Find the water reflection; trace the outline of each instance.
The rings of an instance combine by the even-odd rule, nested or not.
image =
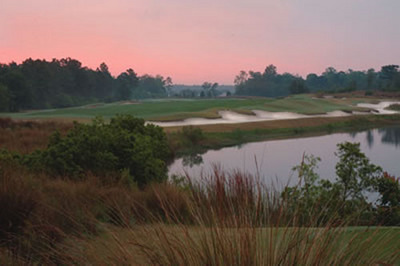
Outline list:
[[[392,127],[388,128],[382,128],[377,130],[378,134],[374,134],[374,131],[376,132],[376,130],[370,130],[365,131],[365,137],[368,148],[373,148],[374,142],[375,141],[374,137],[378,137],[376,135],[379,135],[379,139],[380,137],[382,143],[390,144],[395,146],[396,147],[400,146],[400,128],[398,127]],[[352,139],[356,139],[358,134],[361,132],[352,132],[348,134]]]
[[[182,161],[182,165],[186,167],[188,167],[186,166],[192,167],[196,165],[199,165],[203,163],[203,157],[199,154],[194,153],[192,154],[191,154],[183,156]]]
[[[359,132],[353,131],[355,132],[350,132],[349,134],[353,139],[356,138],[356,137],[358,133]]]
[[[393,144],[397,147],[400,146],[400,128],[382,128],[384,129],[379,129],[379,133],[382,135],[381,139],[383,143]]]
[[[292,181],[293,172],[291,170],[293,166],[298,165],[302,158],[302,153],[312,154],[321,158],[322,160],[318,165],[317,173],[324,179],[334,180],[336,175],[335,170],[335,165],[338,160],[334,153],[337,152],[337,144],[348,141],[353,142],[359,142],[361,150],[369,158],[371,162],[382,167],[386,171],[393,175],[400,176],[400,164],[398,163],[400,156],[400,127],[390,127],[392,128],[375,129],[351,134],[347,133],[338,133],[329,135],[305,138],[269,141],[245,144],[240,147],[230,147],[217,150],[210,150],[203,154],[194,151],[190,154],[177,160],[169,166],[170,175],[187,173],[193,176],[201,176],[201,173],[205,173],[212,172],[212,165],[217,163],[227,170],[239,170],[259,176],[266,182],[274,182],[279,179],[279,184],[286,184]]]
[[[374,136],[372,130],[368,130],[366,133],[366,137],[367,143],[369,148],[371,149],[374,143]]]
[[[382,128],[377,130],[380,138],[382,143],[385,143],[395,145],[396,147],[400,146],[400,127],[392,127],[390,128]],[[191,167],[200,165],[204,163],[202,155],[197,153],[193,153],[183,156],[182,161],[182,165],[185,167]],[[366,143],[369,149],[372,149],[373,147],[376,135],[374,131],[376,132],[376,130],[366,130],[365,135]],[[354,141],[356,139],[360,132],[350,132],[349,135]],[[239,150],[243,147],[243,143],[235,147]]]

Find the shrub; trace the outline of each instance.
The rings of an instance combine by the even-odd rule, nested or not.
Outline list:
[[[342,191],[341,195],[343,202],[347,200],[356,200],[365,201],[367,197],[362,193],[366,191],[371,191],[375,182],[382,174],[382,168],[371,163],[364,153],[361,152],[359,143],[354,143],[347,142],[338,144],[338,151],[336,154],[340,161],[336,165],[336,172],[337,178],[336,180]]]
[[[37,151],[29,155],[24,157],[24,163],[31,168],[47,171],[54,175],[65,176],[77,179],[82,178],[83,174],[89,171],[97,175],[104,176],[109,173],[122,171],[128,168],[132,180],[141,186],[153,181],[161,181],[167,179],[167,169],[166,162],[170,157],[170,152],[165,134],[160,127],[152,125],[145,125],[144,120],[133,117],[129,115],[121,115],[111,119],[110,123],[106,123],[100,117],[93,120],[92,124],[82,124],[75,122],[73,127],[64,138],[57,132],[53,134],[46,149],[42,151]]]
[[[378,210],[378,220],[385,225],[391,225],[400,226],[400,178],[396,179],[394,176],[390,176],[388,173],[384,172],[383,177],[379,178],[376,184],[376,188],[378,192],[379,192],[381,196],[379,200]]]
[[[184,128],[183,126],[181,133],[183,137],[189,144],[194,146],[198,144],[199,144],[200,141],[204,139],[203,131],[199,128],[191,126],[185,126]]]
[[[373,223],[373,207],[366,196],[366,192],[377,192],[376,187],[377,182],[381,180],[382,172],[381,168],[371,163],[367,157],[360,150],[360,144],[347,142],[338,144],[338,151],[336,154],[340,161],[336,164],[336,179],[334,183],[327,180],[321,180],[315,171],[319,159],[312,156],[304,155],[301,165],[292,168],[299,173],[299,185],[295,187],[286,187],[282,195],[286,202],[288,210],[293,212],[301,224],[308,224],[315,221],[319,224],[325,225],[327,221],[333,221],[337,222],[346,221],[360,225]],[[294,213],[296,211],[300,213]]]

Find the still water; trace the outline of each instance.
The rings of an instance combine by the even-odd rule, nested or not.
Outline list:
[[[390,127],[354,133],[341,133],[315,137],[268,141],[244,144],[240,146],[225,148],[218,150],[211,150],[201,155],[194,155],[176,160],[169,168],[169,174],[182,174],[187,173],[193,178],[212,172],[213,165],[218,165],[223,169],[229,171],[238,170],[253,174],[259,174],[263,181],[267,184],[283,185],[288,184],[292,185],[297,183],[297,175],[292,171],[292,167],[300,164],[302,159],[303,153],[310,154],[321,158],[317,171],[322,178],[333,180],[335,179],[335,164],[339,161],[335,154],[337,148],[337,144],[345,141],[354,142],[359,142],[361,151],[365,153],[371,162],[382,167],[384,171],[396,176],[400,176],[400,127]]]

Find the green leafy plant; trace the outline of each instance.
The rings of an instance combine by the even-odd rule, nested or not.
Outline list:
[[[299,182],[297,186],[293,187],[286,187],[282,195],[286,202],[289,210],[297,210],[296,216],[301,224],[307,224],[311,223],[313,219],[323,224],[327,221],[331,221],[335,219],[339,222],[344,220],[359,224],[371,223],[373,217],[374,209],[367,197],[367,193],[377,192],[377,184],[381,184],[382,170],[380,167],[370,163],[369,159],[361,152],[359,143],[354,143],[347,142],[338,144],[338,151],[336,154],[340,161],[336,165],[336,178],[334,182],[327,180],[323,180],[315,173],[319,159],[311,155],[304,155],[302,162],[299,166],[294,167],[293,170],[298,172],[299,178]]]
[[[133,117],[129,115],[120,115],[111,119],[110,123],[106,123],[103,119],[99,118],[94,119],[92,124],[82,124],[75,122],[74,126],[64,138],[57,132],[53,134],[46,149],[42,151],[37,151],[24,157],[24,163],[29,167],[46,171],[59,176],[67,176],[76,179],[82,178],[84,173],[89,171],[97,175],[104,176],[108,173],[117,172],[121,172],[125,169],[129,169],[129,173],[133,181],[141,186],[154,181],[161,181],[167,179],[167,168],[166,163],[170,156],[170,152],[165,134],[161,128],[150,124],[145,126],[144,120]]]
[[[203,131],[200,128],[196,127],[189,125],[191,126],[186,126],[182,128],[181,134],[185,141],[190,145],[195,146],[203,139],[204,139]]]
[[[396,178],[392,176],[385,172],[384,172],[383,176],[376,182],[376,190],[380,193],[381,197],[379,200],[379,204],[377,209],[378,219],[381,222],[385,225],[391,225],[400,226],[400,178]]]

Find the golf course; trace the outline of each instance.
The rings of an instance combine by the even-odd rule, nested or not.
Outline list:
[[[27,111],[16,113],[0,114],[2,116],[21,119],[50,119],[54,118],[77,119],[89,119],[99,116],[106,118],[119,114],[128,114],[148,120],[153,121],[176,121],[194,117],[199,118],[220,118],[218,112],[227,110],[243,114],[251,115],[253,110],[257,110],[273,112],[290,112],[309,115],[316,114],[321,114],[333,111],[343,111],[347,112],[356,111],[369,111],[368,108],[357,107],[356,104],[361,103],[379,103],[379,99],[360,97],[355,97],[349,98],[343,97],[339,98],[327,97],[318,98],[311,95],[296,95],[279,99],[258,97],[202,99],[161,99],[134,101],[129,101],[110,103],[100,103],[77,107]]]

